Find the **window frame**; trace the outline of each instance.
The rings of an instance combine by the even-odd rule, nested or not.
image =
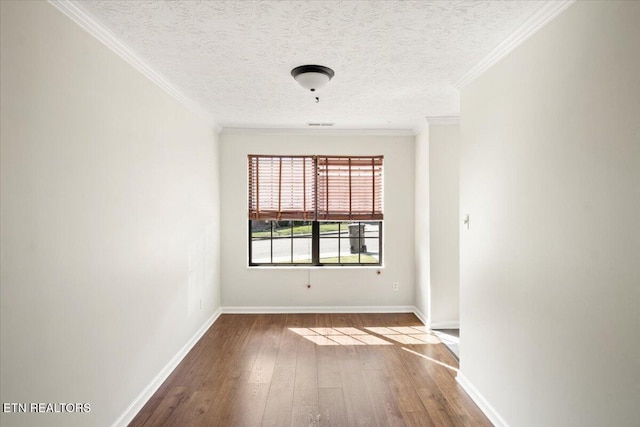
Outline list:
[[[383,243],[384,155],[351,156],[345,155],[264,155],[248,154],[248,267],[379,267],[383,266]],[[350,233],[343,237],[340,228],[343,223],[358,224],[358,249],[354,251],[350,241],[351,248],[350,255],[342,254],[339,246],[343,238],[352,239]],[[295,239],[311,239],[311,262],[294,262]],[[274,242],[281,239],[290,239],[291,245],[288,262],[274,262]],[[253,262],[254,243],[262,238],[269,239],[269,262]],[[363,240],[377,239],[378,262],[363,262],[362,255],[372,256],[362,250],[364,246]],[[270,233],[267,237],[260,235],[254,241],[252,221],[268,221]],[[294,231],[294,221],[302,221],[311,225],[311,235],[298,236]],[[334,236],[321,236],[322,223],[338,223],[338,234]],[[281,221],[290,221],[291,232],[288,236],[279,229],[276,237],[274,233],[274,224]],[[337,256],[326,256],[335,254],[335,249],[328,244],[326,255],[321,259],[322,242],[328,243],[332,239],[337,239],[338,247]],[[377,224],[377,236],[367,238],[365,228],[367,223]],[[342,262],[342,257],[352,259],[353,255],[357,255],[357,262]],[[298,245],[299,254],[306,256],[309,246],[303,249]],[[261,248],[260,255],[264,255],[266,248]],[[336,258],[338,262],[326,262]]]
[[[383,220],[369,221],[349,221],[352,223],[362,224],[371,223],[378,223],[378,228],[377,237],[373,237],[368,239],[376,239],[378,243],[378,263],[364,262],[351,263],[333,262],[321,262],[320,251],[320,243],[322,239],[336,239],[339,241],[346,237],[323,237],[320,233],[320,225],[323,223],[341,223],[345,221],[310,221],[312,230],[311,237],[311,262],[293,262],[293,240],[292,241],[291,262],[273,262],[273,224],[276,220],[268,220],[271,224],[270,228],[271,234],[269,239],[271,243],[271,249],[270,262],[253,262],[253,251],[252,220],[248,220],[248,266],[251,267],[350,267],[377,267],[379,268],[383,266]],[[306,239],[307,237],[294,237],[293,230],[294,224],[291,220],[291,239]],[[359,251],[357,253],[360,262],[362,254],[367,254]],[[359,242],[367,237],[358,235]],[[338,260],[343,255],[338,254]]]

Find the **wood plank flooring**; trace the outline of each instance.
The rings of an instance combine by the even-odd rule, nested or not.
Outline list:
[[[257,427],[262,426],[285,427],[412,426],[492,426],[490,422],[455,381],[458,362],[444,346],[424,328],[414,314],[342,314],[222,315],[183,360],[132,421],[130,427],[185,426]]]

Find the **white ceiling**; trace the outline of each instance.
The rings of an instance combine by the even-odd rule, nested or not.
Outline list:
[[[455,116],[459,114],[459,93],[454,84],[473,66],[549,2],[545,1],[224,1],[138,1],[87,0],[75,3],[193,103],[199,105],[219,126],[247,128],[307,128],[307,122],[333,122],[336,129],[418,129],[425,123],[425,116]],[[290,69],[303,64],[318,64],[331,67],[336,74],[328,86],[313,94],[302,89],[290,75]]]

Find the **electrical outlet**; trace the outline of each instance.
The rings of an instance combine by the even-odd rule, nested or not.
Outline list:
[[[398,291],[399,289],[399,282],[393,282],[392,287],[393,291]]]

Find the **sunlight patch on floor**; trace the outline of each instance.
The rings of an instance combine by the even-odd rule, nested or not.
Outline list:
[[[369,334],[356,328],[345,327],[341,328],[289,328],[289,330],[318,345],[324,346],[329,345],[394,345],[389,342]]]
[[[368,327],[364,328],[367,332],[351,327],[344,327],[328,328],[324,327],[302,328],[289,328],[290,331],[318,345],[393,345],[393,341],[402,344],[412,345],[439,344],[440,340],[425,327],[421,326],[399,327],[395,326],[393,327]],[[372,334],[379,335],[387,339],[383,339]]]
[[[439,338],[431,333],[425,326],[412,326],[410,327],[367,327],[364,329],[383,336],[388,339],[404,344],[436,344],[440,343]]]
[[[444,363],[425,355],[409,349],[404,347],[402,347],[402,349],[408,352],[418,356],[425,359],[442,366],[455,372],[459,372],[459,369]]]

